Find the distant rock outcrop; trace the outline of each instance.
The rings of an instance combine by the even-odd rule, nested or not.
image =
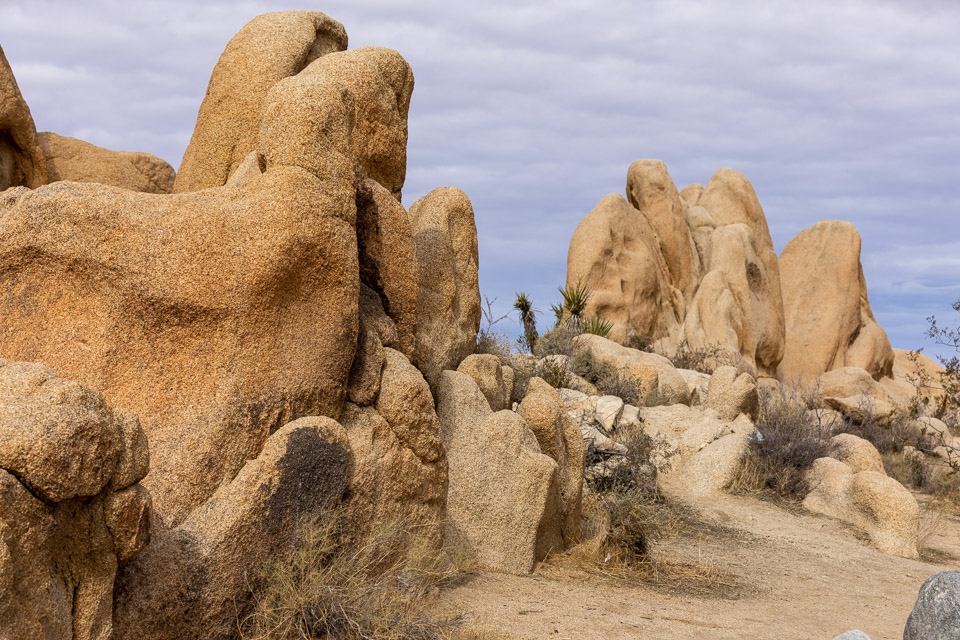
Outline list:
[[[857,367],[865,370],[877,380],[892,376],[894,355],[885,332],[877,324],[870,307],[860,257],[861,239],[853,224],[839,221],[822,221],[803,231],[787,244],[780,256],[780,268],[786,329],[786,349],[780,365],[781,378],[789,382],[802,381],[809,384],[824,372],[843,367]]]
[[[45,160],[36,140],[36,128],[30,111],[21,94],[12,71],[1,47],[0,50],[0,191],[15,186],[37,187],[47,182],[47,172]]]
[[[681,197],[662,162],[643,159],[629,168],[627,187],[630,203],[617,195],[609,195],[580,223],[571,240],[567,266],[567,285],[584,284],[592,293],[585,313],[614,322],[610,337],[621,342],[636,333],[656,340],[665,352],[675,351],[681,343],[693,350],[718,347],[729,354],[743,357],[753,373],[774,377],[783,352],[784,328],[778,264],[763,212],[751,185],[742,175],[726,168],[717,172],[706,187],[685,189],[686,198]]]

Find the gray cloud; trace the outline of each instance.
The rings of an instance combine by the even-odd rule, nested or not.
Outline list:
[[[227,40],[256,13],[287,8],[319,8],[345,24],[353,47],[373,44],[397,48],[413,66],[417,83],[411,110],[406,204],[440,184],[460,185],[474,201],[480,237],[482,289],[505,311],[515,291],[525,288],[541,309],[547,309],[564,277],[567,243],[577,223],[607,192],[622,192],[629,163],[644,156],[664,159],[678,185],[706,181],[719,166],[730,166],[750,177],[765,209],[778,250],[798,232],[822,218],[854,221],[863,236],[863,262],[874,310],[896,346],[919,347],[927,314],[951,317],[950,302],[959,296],[960,200],[953,186],[960,169],[960,50],[956,35],[960,6],[950,2],[691,2],[488,2],[469,7],[441,1],[289,3],[269,2],[144,2],[131,5],[100,0],[86,3],[12,1],[0,6],[0,39],[40,129],[77,136],[108,147],[151,151],[177,164],[189,138],[210,71]]]

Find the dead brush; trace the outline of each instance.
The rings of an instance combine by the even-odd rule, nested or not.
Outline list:
[[[731,490],[736,493],[756,493],[765,494],[793,504],[804,498],[808,489],[803,476],[817,458],[828,456],[830,433],[824,433],[807,413],[805,405],[799,399],[782,390],[762,394],[759,417],[756,423],[756,434],[751,438],[749,448],[731,486]]]
[[[331,510],[318,519],[303,523],[298,530],[299,545],[264,568],[264,586],[255,596],[255,610],[241,623],[242,637],[248,640],[402,640],[431,640],[448,638],[461,621],[457,616],[438,616],[427,612],[427,604],[437,589],[462,573],[459,565],[433,545],[415,528],[402,521],[391,521],[372,535],[370,540],[358,546],[345,543],[343,515]]]

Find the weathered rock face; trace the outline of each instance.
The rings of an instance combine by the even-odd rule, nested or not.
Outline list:
[[[787,244],[780,257],[780,267],[786,330],[786,349],[779,371],[781,379],[791,382],[799,380],[809,383],[824,372],[843,367],[857,367],[865,370],[877,380],[892,375],[894,356],[885,332],[877,324],[870,307],[860,257],[861,239],[853,224],[839,221],[822,221],[803,231]]]
[[[21,94],[13,73],[1,47],[0,50],[0,191],[15,186],[37,187],[45,183],[47,171],[43,155],[37,143],[35,125],[29,109]]]
[[[481,317],[478,277],[478,245],[472,205],[464,192],[452,187],[441,187],[420,198],[410,207],[409,215],[419,266],[419,292],[417,306],[416,344],[412,360],[435,390],[441,370],[456,369],[460,362],[474,351]]]
[[[25,640],[73,638],[89,640],[111,637],[114,581],[118,564],[133,560],[149,542],[151,530],[151,498],[139,482],[150,466],[147,445],[135,413],[111,409],[100,394],[84,386],[58,378],[54,372],[40,364],[0,361],[0,592],[0,628],[5,639]]]
[[[644,394],[656,392],[663,401],[672,404],[688,404],[690,400],[690,389],[678,371],[668,359],[657,354],[644,352],[625,347],[603,337],[591,334],[584,334],[576,338],[575,344],[580,348],[588,349],[596,358],[613,366],[623,375],[637,382]]]
[[[542,452],[535,436],[522,418],[511,411],[492,412],[485,398],[472,378],[462,373],[448,370],[441,373],[437,387],[438,409],[449,466],[449,486],[447,495],[446,544],[464,553],[489,569],[515,573],[528,573],[548,552],[563,548],[561,532],[561,508],[557,462]]]
[[[906,624],[903,636],[904,640],[923,640],[935,638],[939,640],[960,640],[960,571],[945,571],[936,574],[926,580],[919,591],[918,598]]]
[[[493,411],[498,411],[511,408],[513,387],[511,374],[505,374],[511,368],[502,366],[498,357],[490,354],[473,354],[466,357],[456,369],[460,372],[469,375],[477,384]]]
[[[660,249],[659,239],[647,218],[620,195],[610,194],[601,200],[577,227],[571,240],[567,261],[567,286],[585,284],[591,292],[585,313],[589,317],[600,317],[615,323],[609,338],[622,341],[632,333],[659,339],[674,330],[682,311],[682,295],[670,285],[668,268]]]
[[[280,428],[268,439],[259,456],[247,463],[230,483],[220,487],[213,497],[176,528],[160,527],[149,547],[133,562],[125,564],[117,577],[114,620],[116,639],[152,638],[160,640],[200,637],[212,640],[236,637],[237,620],[243,620],[252,605],[251,589],[259,588],[265,564],[296,541],[296,525],[303,520],[320,516],[324,510],[341,502],[351,474],[350,446],[342,427],[329,418],[303,418]]]
[[[608,337],[621,342],[634,333],[656,338],[661,349],[670,353],[684,341],[689,349],[716,348],[745,359],[754,374],[773,376],[783,354],[784,326],[778,264],[762,209],[750,183],[740,173],[727,169],[718,170],[705,189],[698,184],[688,188],[682,198],[661,161],[643,160],[630,165],[627,186],[630,204],[620,196],[609,195],[580,223],[572,238],[568,255],[567,285],[584,284],[592,292],[585,315],[601,317],[615,324]]]
[[[172,193],[175,176],[173,168],[165,161],[149,153],[116,151],[108,150],[78,139],[59,135],[49,132],[37,134],[38,143],[44,156],[47,168],[47,182],[67,181],[100,183],[146,193]]]
[[[275,426],[302,415],[339,416],[357,343],[359,283],[355,178],[358,167],[376,157],[376,148],[360,140],[378,127],[362,117],[381,118],[381,110],[364,111],[361,105],[381,95],[391,95],[396,113],[406,116],[395,96],[407,90],[406,65],[395,51],[367,48],[318,59],[299,75],[282,80],[267,93],[256,150],[265,166],[244,188],[222,187],[163,199],[94,185],[59,183],[5,200],[0,215],[0,306],[7,318],[0,336],[0,354],[40,360],[102,391],[109,401],[138,411],[155,453],[153,471],[147,481],[163,516],[176,525],[259,450]],[[396,324],[411,333],[409,308]],[[476,238],[471,216],[475,294]],[[384,284],[388,304],[394,290]]]
[[[803,501],[804,508],[847,522],[865,531],[880,550],[891,554],[909,558],[918,558],[918,532],[920,517],[920,509],[913,495],[898,482],[881,472],[868,470],[858,471],[843,462],[831,457],[817,459],[804,478],[811,490]]]
[[[559,393],[542,379],[535,377],[529,381],[526,394],[519,405],[518,412],[534,434],[542,452],[557,462],[559,469],[559,483],[561,514],[561,532],[564,545],[568,547],[579,541],[580,531],[582,489],[584,476],[585,449],[579,425],[567,414]]]
[[[315,59],[332,52],[346,50],[347,35],[341,24],[318,12],[289,11],[265,14],[253,19],[231,39],[214,68],[191,141],[185,153],[176,179],[175,192],[180,193],[225,185],[230,176],[256,147],[261,115],[269,91],[280,80],[297,74]]]
[[[727,421],[733,421],[739,414],[746,414],[751,420],[756,421],[759,411],[759,395],[755,379],[747,373],[738,373],[734,367],[728,366],[723,366],[716,369],[710,378],[708,386],[707,405],[718,413],[721,419]]]

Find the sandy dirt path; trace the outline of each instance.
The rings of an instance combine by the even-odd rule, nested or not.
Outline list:
[[[804,639],[829,640],[848,629],[861,629],[874,640],[899,640],[922,582],[942,570],[960,569],[960,523],[954,518],[944,520],[927,544],[937,554],[936,561],[908,560],[880,553],[852,529],[826,517],[793,513],[752,497],[724,495],[692,501],[680,487],[665,485],[668,496],[686,501],[709,522],[721,525],[740,535],[720,535],[677,544],[677,557],[688,560],[698,554],[715,561],[741,585],[740,594],[731,598],[670,593],[647,586],[624,583],[549,564],[528,577],[481,573],[443,594],[444,603],[464,613],[471,627],[513,638],[617,639],[621,638],[694,639]],[[658,545],[657,554],[674,552],[670,539]]]

